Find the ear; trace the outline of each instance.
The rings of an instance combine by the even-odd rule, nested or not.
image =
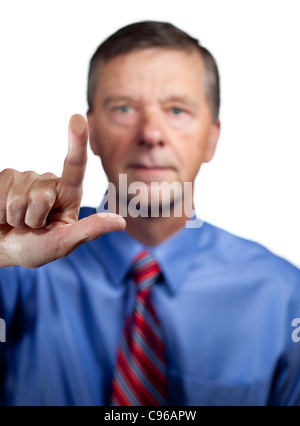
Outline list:
[[[92,112],[88,110],[87,114],[87,118],[89,129],[89,133],[90,145],[92,150],[94,154],[98,156],[99,155],[97,145],[96,143],[94,133],[95,135],[94,124],[94,116]]]
[[[216,121],[218,122],[212,123],[209,136],[207,146],[204,155],[203,162],[208,162],[213,158],[216,148],[220,133],[220,129],[221,125],[219,120]]]

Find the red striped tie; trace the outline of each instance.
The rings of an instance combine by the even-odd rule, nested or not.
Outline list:
[[[112,405],[121,406],[153,406],[166,405],[167,391],[166,366],[166,353],[161,331],[160,324],[152,303],[151,292],[152,285],[161,277],[161,272],[159,266],[148,251],[144,250],[135,258],[132,271],[132,275],[137,286],[137,293],[135,307],[132,316],[127,318],[122,338],[117,353],[117,359],[114,376],[112,384]]]

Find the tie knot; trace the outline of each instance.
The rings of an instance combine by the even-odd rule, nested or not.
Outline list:
[[[138,254],[133,261],[133,265],[131,273],[134,280],[137,286],[139,291],[150,289],[151,286],[156,282],[157,282],[161,275],[161,270],[158,264],[151,254],[148,250],[144,250]]]

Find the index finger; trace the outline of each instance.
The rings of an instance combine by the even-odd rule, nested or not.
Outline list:
[[[64,166],[60,182],[61,189],[68,187],[68,192],[72,189],[80,189],[84,178],[87,160],[87,152],[88,132],[86,119],[82,115],[76,114],[70,118],[68,135],[69,133],[68,151],[65,159]]]

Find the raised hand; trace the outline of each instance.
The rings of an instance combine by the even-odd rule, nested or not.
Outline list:
[[[125,229],[125,221],[120,215],[96,214],[78,221],[78,217],[82,195],[82,184],[85,172],[87,157],[88,129],[85,118],[80,115],[73,115],[69,123],[69,139],[68,150],[61,178],[49,173],[39,175],[33,172],[27,172],[21,173],[11,169],[6,169],[0,173],[0,267],[19,265],[31,268],[38,267],[69,254],[80,244],[94,239],[108,232]]]

